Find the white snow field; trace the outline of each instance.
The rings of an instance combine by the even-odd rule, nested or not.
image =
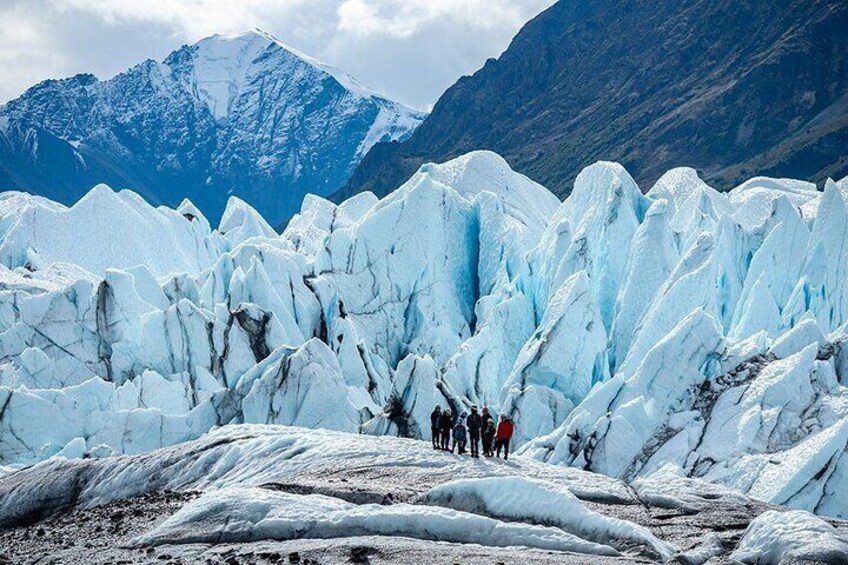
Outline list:
[[[381,201],[367,192],[338,205],[311,195],[280,236],[248,204],[233,198],[216,229],[187,201],[177,211],[151,207],[135,195],[98,186],[72,208],[14,192],[0,195],[0,467],[11,471],[54,456],[92,458],[141,453],[198,438],[216,426],[245,423],[280,424],[368,434],[428,438],[430,412],[436,403],[461,413],[475,403],[512,416],[517,424],[513,446],[527,457],[634,481],[662,472],[664,477],[701,478],[766,501],[833,517],[848,517],[848,181],[828,182],[821,193],[812,185],[784,179],[753,179],[725,195],[710,188],[690,169],[672,169],[644,195],[620,164],[600,162],[585,169],[562,204],[542,186],[513,171],[493,152],[473,152],[443,164],[424,165],[411,179]]]

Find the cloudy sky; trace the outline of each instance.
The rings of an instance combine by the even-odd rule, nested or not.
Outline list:
[[[258,26],[291,46],[348,72],[371,88],[415,107],[428,108],[458,77],[475,72],[489,57],[497,57],[524,23],[552,4],[555,0],[0,0],[0,103],[16,97],[30,85],[48,78],[60,78],[87,71],[106,79],[147,58],[161,60],[174,49],[217,32],[240,31]]]

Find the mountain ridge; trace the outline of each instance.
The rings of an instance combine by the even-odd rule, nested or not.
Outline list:
[[[822,0],[809,3],[787,0],[775,3],[690,1],[658,6],[644,0],[606,1],[589,4],[562,0],[525,25],[499,59],[490,59],[475,75],[461,78],[445,92],[421,127],[406,142],[377,144],[334,197],[337,202],[363,189],[383,195],[427,161],[443,161],[477,148],[501,153],[515,169],[537,180],[561,197],[567,195],[579,170],[599,159],[624,163],[642,187],[649,187],[665,170],[678,166],[694,166],[711,185],[725,191],[755,174],[817,181],[844,176],[848,162],[848,50],[844,30],[848,24],[848,8],[844,3]]]
[[[342,72],[288,47],[265,32],[255,30],[236,34],[219,34],[175,50],[161,62],[148,59],[105,81],[88,74],[40,83],[0,108],[0,188],[24,190],[70,204],[99,182],[137,191],[153,202],[175,206],[187,196],[212,219],[219,217],[230,194],[246,199],[274,223],[283,221],[298,210],[304,193],[328,194],[340,184],[371,145],[382,139],[403,138],[416,127],[423,114],[373,93]]]

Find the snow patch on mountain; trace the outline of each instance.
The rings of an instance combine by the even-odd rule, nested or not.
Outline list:
[[[226,119],[233,102],[247,82],[245,74],[250,65],[272,42],[271,38],[261,33],[249,33],[235,34],[218,34],[202,40],[195,44],[192,54],[192,80],[185,85],[187,89],[205,103],[216,120]]]

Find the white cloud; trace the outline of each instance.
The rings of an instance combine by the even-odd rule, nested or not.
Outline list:
[[[65,55],[59,51],[50,48],[48,31],[36,18],[28,17],[25,6],[17,3],[0,12],[0,63],[0,100],[44,78],[45,73],[60,72],[67,63]],[[7,92],[6,84],[16,85]]]
[[[106,24],[157,24],[171,27],[175,32],[191,40],[198,39],[217,32],[235,31],[260,26],[259,24],[283,20],[298,10],[310,9],[310,5],[319,4],[322,0],[287,0],[272,2],[256,0],[84,0],[52,0],[53,6],[61,13],[86,12],[98,17]]]
[[[33,83],[48,78],[59,78],[86,71],[105,79],[147,58],[162,60],[171,50],[216,32],[238,31],[258,26],[302,51],[351,73],[366,85],[413,106],[424,107],[431,105],[442,91],[462,75],[478,69],[487,58],[498,56],[521,25],[555,0],[274,0],[27,0],[0,0],[0,102],[13,98]]]
[[[531,1],[519,2],[503,0],[466,0],[461,2],[453,0],[345,0],[338,9],[340,19],[339,29],[361,35],[385,35],[407,38],[417,33],[424,27],[437,26],[448,21],[468,26],[470,32],[481,29],[493,29],[498,28],[515,29],[527,20],[527,16],[550,3],[543,1]]]

